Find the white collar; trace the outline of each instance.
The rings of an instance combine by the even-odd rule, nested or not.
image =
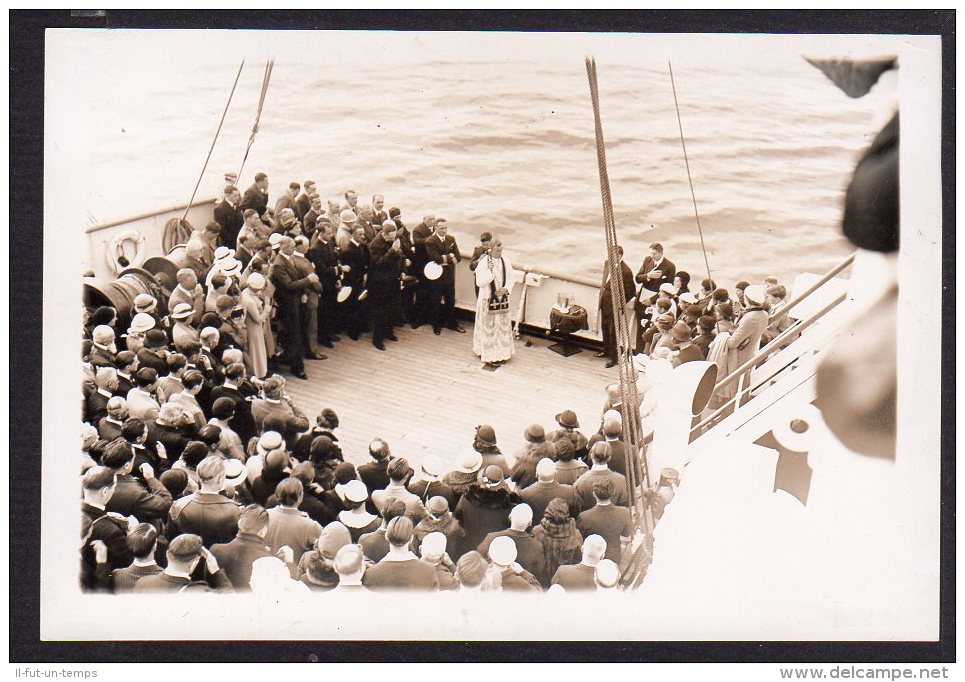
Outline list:
[[[237,391],[238,386],[235,384],[231,382],[226,380],[223,385],[225,388],[236,389]]]
[[[119,425],[123,425],[123,422],[112,417],[108,415],[105,419],[110,423],[111,423]]]
[[[381,560],[384,562],[401,562],[413,560],[419,560],[411,550],[398,551],[390,547],[389,553]]]
[[[186,579],[190,579],[190,574],[174,570],[169,566],[163,570],[165,574],[172,577]]]
[[[608,465],[604,463],[593,463],[591,469],[594,471],[609,471]]]
[[[109,351],[109,345],[105,345],[94,342],[93,341],[93,346],[96,348]]]
[[[142,559],[134,558],[132,565],[142,567],[148,567],[157,566],[155,559],[153,557],[149,559]]]
[[[100,387],[97,388],[97,393],[109,398],[114,396],[113,395],[113,394],[106,390]]]

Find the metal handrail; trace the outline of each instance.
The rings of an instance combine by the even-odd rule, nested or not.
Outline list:
[[[188,207],[188,204],[184,203],[166,208],[152,211],[121,219],[95,225],[85,229],[85,233],[90,234],[121,225],[152,217],[157,217],[162,214],[169,213],[177,213]],[[213,197],[193,203],[193,207],[198,207],[216,203]]]
[[[816,313],[806,320],[798,320],[767,344],[749,360],[715,384],[714,393],[738,380],[746,373],[781,349],[780,346],[790,337],[801,333],[846,299],[846,294],[842,293]],[[769,319],[785,315],[789,309],[797,305],[853,263],[855,255],[852,253],[792,300],[770,315]],[[731,399],[691,429],[691,436],[712,422],[732,404],[753,388],[749,385],[742,389]],[[654,437],[652,431],[643,438],[642,445],[648,444]]]

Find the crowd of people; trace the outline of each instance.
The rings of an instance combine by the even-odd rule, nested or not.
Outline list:
[[[752,284],[743,279],[734,285],[734,296],[710,278],[702,279],[696,292],[691,292],[691,274],[677,268],[664,254],[661,243],[651,243],[648,254],[635,276],[623,259],[623,248],[619,247],[620,273],[626,298],[624,310],[632,316],[635,339],[634,351],[638,356],[667,359],[675,367],[689,361],[706,360],[717,363],[719,380],[750,361],[760,348],[776,338],[792,325],[786,310],[782,314],[788,291],[775,276],[768,276],[762,284]],[[607,368],[617,363],[617,343],[613,314],[608,260],[604,265],[604,277],[600,295],[600,306],[604,347],[596,356],[608,359]],[[734,396],[737,386],[729,386],[714,398],[718,404]]]
[[[453,315],[454,265],[462,258],[444,220],[429,215],[410,234],[395,207],[386,212],[381,195],[361,207],[353,190],[324,210],[311,182],[302,189],[294,182],[269,211],[266,178],[261,172],[243,196],[232,183],[215,209],[215,222],[191,234],[176,285],[167,300],[145,293],[134,298],[128,329],[118,328],[121,312],[107,306],[88,311],[82,346],[83,378],[81,584],[84,590],[112,592],[395,590],[616,590],[629,542],[633,539],[620,406],[609,402],[596,431],[587,438],[572,410],[559,413],[554,431],[533,423],[521,436],[519,452],[502,454],[492,426],[478,427],[469,446],[449,468],[433,455],[413,467],[380,437],[370,441],[367,464],[355,467],[340,450],[336,410],[325,408],[312,422],[286,391],[286,379],[275,372],[281,349],[294,377],[304,378],[303,359],[317,358],[344,333],[356,340],[371,322],[373,344],[381,350],[401,322],[463,331]],[[513,353],[508,298],[516,277],[498,236],[484,233],[470,260],[479,291],[474,349],[486,363],[500,364]],[[655,499],[668,500],[674,484],[668,478],[650,491]],[[443,271],[437,279],[425,275],[429,261]]]

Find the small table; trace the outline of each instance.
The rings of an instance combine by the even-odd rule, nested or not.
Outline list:
[[[550,320],[550,333],[555,332],[560,333],[562,337],[560,341],[549,346],[549,349],[565,357],[572,356],[582,351],[572,343],[571,334],[581,330],[588,330],[588,314],[586,309],[576,304],[570,306],[568,312],[563,312],[556,308],[551,309]]]

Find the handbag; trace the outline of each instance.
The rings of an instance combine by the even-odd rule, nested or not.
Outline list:
[[[510,302],[508,293],[500,295],[496,293],[495,277],[490,283],[490,294],[488,302],[488,309],[490,313],[497,314],[509,313]],[[505,262],[501,257],[500,259],[503,265],[503,279],[505,283]],[[490,258],[490,267],[493,268],[493,263]]]

